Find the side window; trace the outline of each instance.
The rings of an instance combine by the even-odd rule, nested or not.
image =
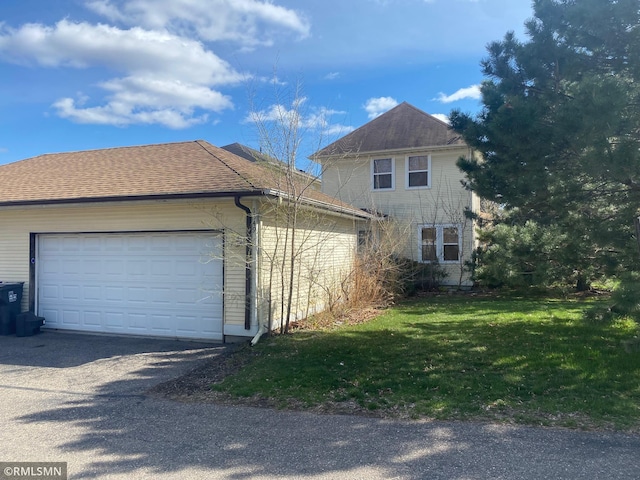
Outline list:
[[[451,261],[459,261],[459,252],[460,248],[459,243],[459,231],[457,227],[444,227],[442,235],[442,242],[443,246],[442,250],[442,257],[444,262]]]
[[[423,227],[421,231],[421,261],[426,262],[437,261],[436,244],[437,246],[437,232],[435,227]]]
[[[372,177],[373,175],[372,184],[374,190],[391,190],[395,188],[394,179],[394,162],[392,158],[385,158],[381,159],[372,159]]]
[[[365,252],[370,243],[370,233],[372,232],[365,230],[359,230],[358,233],[358,250],[357,248],[358,253],[362,253]]]
[[[437,261],[446,263],[449,262],[460,262],[460,230],[458,226],[446,225],[437,225],[433,226],[420,226],[420,258],[422,262],[432,262]]]
[[[427,188],[431,186],[430,180],[431,158],[428,154],[423,156],[410,156],[406,157],[406,184],[407,188]]]

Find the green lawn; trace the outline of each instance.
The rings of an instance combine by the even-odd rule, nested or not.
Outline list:
[[[483,298],[467,296],[431,297],[399,305],[369,323],[330,331],[302,331],[286,336],[263,338],[257,346],[237,353],[249,357],[246,367],[212,388],[232,396],[266,400],[276,406],[316,407],[329,406],[340,411],[340,406],[353,405],[379,415],[447,419],[480,419],[586,428],[611,428],[637,430],[640,425],[640,351],[627,352],[622,343],[638,333],[632,321],[622,321],[609,325],[588,324],[582,320],[582,311],[593,302],[547,299]]]

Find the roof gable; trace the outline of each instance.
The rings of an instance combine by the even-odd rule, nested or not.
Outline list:
[[[381,115],[312,155],[312,158],[389,150],[395,150],[425,147],[434,147],[456,145],[465,146],[464,141],[444,122],[407,103],[404,102]]]

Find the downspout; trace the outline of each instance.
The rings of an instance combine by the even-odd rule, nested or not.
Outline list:
[[[252,284],[252,245],[251,245],[253,238],[253,223],[251,215],[252,213],[250,208],[240,203],[240,196],[236,195],[234,198],[234,202],[237,207],[245,211],[246,215],[246,243],[245,260],[246,264],[245,269],[245,319],[244,326],[245,330],[250,330],[251,326],[251,301],[253,293]]]

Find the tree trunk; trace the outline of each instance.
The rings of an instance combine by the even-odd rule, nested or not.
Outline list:
[[[586,291],[590,289],[590,284],[586,277],[582,274],[579,274],[576,284],[576,291],[581,292],[582,292]]]

